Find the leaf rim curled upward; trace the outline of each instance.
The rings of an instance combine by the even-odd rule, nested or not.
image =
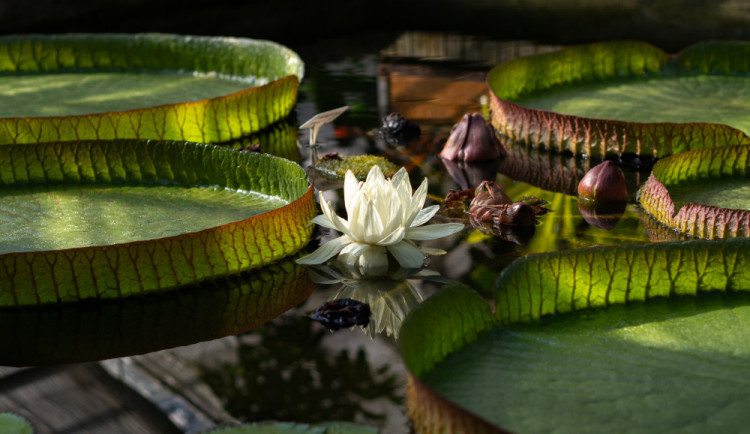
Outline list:
[[[66,116],[0,117],[0,144],[12,144],[70,140],[149,139],[218,143],[240,138],[259,131],[288,116],[296,102],[298,85],[304,74],[304,64],[295,52],[275,42],[242,38],[157,34],[65,34],[61,35],[24,35],[0,37],[0,74],[31,74],[65,72],[115,72],[132,71],[198,73],[241,78],[260,78],[268,83],[228,94],[191,102],[182,102],[118,111]]]
[[[4,166],[0,183],[7,187],[30,185],[106,183],[172,183],[197,186],[209,185],[276,196],[285,201],[286,205],[246,219],[175,236],[117,244],[54,250],[0,254],[0,307],[75,302],[91,299],[111,299],[171,290],[181,286],[223,277],[266,265],[298,251],[309,241],[313,228],[307,224],[316,213],[313,189],[302,167],[291,161],[265,154],[241,152],[211,145],[181,142],[122,140],[107,141],[57,142],[0,147],[0,159]],[[13,163],[23,167],[14,171]]]
[[[498,132],[508,140],[508,144],[523,144],[591,157],[617,156],[628,153],[659,158],[689,150],[718,146],[729,146],[747,143],[750,138],[741,130],[724,124],[704,122],[639,122],[578,116],[525,107],[516,102],[519,97],[534,92],[543,92],[561,84],[583,84],[614,80],[619,81],[642,77],[713,75],[747,75],[750,71],[750,64],[746,59],[750,53],[750,43],[739,41],[720,41],[700,43],[687,48],[675,56],[670,56],[662,50],[647,43],[634,41],[616,41],[568,47],[556,52],[519,58],[497,66],[489,72],[487,79],[490,96],[491,122]]]

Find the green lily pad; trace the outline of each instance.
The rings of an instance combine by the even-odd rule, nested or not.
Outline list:
[[[745,59],[750,51],[750,42],[716,42],[699,44],[671,57],[661,50],[648,44],[636,42],[611,42],[572,47],[558,52],[518,59],[495,67],[488,76],[488,83],[492,91],[491,108],[493,125],[509,139],[557,150],[592,156],[619,155],[625,153],[661,157],[693,149],[747,143],[750,132],[750,92],[750,66]]]
[[[293,162],[272,156],[185,142],[121,141],[92,141],[0,146],[0,194],[3,198],[0,213],[3,229],[0,246],[0,307],[112,298],[161,291],[266,265],[299,250],[308,242],[312,229],[307,224],[316,212],[312,189],[302,168]]]
[[[668,227],[681,233],[700,238],[750,237],[750,146],[734,146],[720,148],[691,151],[665,158],[657,162],[650,177],[639,192],[639,200],[642,207],[650,214]]]
[[[596,248],[528,256],[507,267],[497,280],[494,313],[483,299],[466,287],[447,287],[415,308],[402,327],[400,344],[405,361],[411,372],[408,408],[418,430],[452,429],[497,432],[503,429],[521,432],[598,432],[626,429],[660,432],[693,428],[701,432],[712,426],[738,430],[747,426],[746,399],[742,384],[750,379],[747,361],[750,356],[750,282],[749,265],[750,239],[674,242],[634,246]]]
[[[296,102],[296,91],[303,74],[303,63],[293,51],[273,42],[247,39],[156,34],[69,34],[9,36],[0,38],[0,93],[4,102],[0,112],[0,144],[96,139],[147,139],[178,140],[214,143],[236,139],[258,131],[287,116]]]
[[[22,417],[12,413],[0,413],[0,434],[32,434],[34,431],[30,423]]]

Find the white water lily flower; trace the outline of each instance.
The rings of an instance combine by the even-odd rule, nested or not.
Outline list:
[[[426,177],[412,196],[412,189],[406,170],[402,167],[390,180],[386,179],[378,166],[373,166],[364,182],[359,182],[351,171],[347,171],[344,186],[344,197],[348,220],[339,217],[329,202],[325,201],[321,191],[320,204],[323,214],[313,218],[311,222],[340,232],[344,235],[324,244],[312,253],[297,260],[301,264],[314,265],[323,263],[336,255],[347,265],[359,267],[363,274],[387,270],[389,252],[403,268],[418,268],[422,266],[426,254],[437,253],[435,250],[417,248],[413,241],[437,239],[463,230],[463,224],[457,223],[436,224],[423,226],[435,215],[440,206],[435,205],[422,209],[426,199],[428,183]]]

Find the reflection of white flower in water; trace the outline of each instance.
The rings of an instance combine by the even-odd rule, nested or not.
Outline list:
[[[325,201],[321,192],[320,203],[323,214],[315,217],[311,222],[339,231],[344,235],[324,244],[312,253],[297,260],[301,264],[313,265],[323,263],[336,255],[346,265],[359,267],[362,274],[378,274],[388,270],[388,252],[405,268],[418,268],[422,266],[426,254],[436,253],[435,250],[417,248],[413,241],[437,239],[460,231],[464,226],[459,223],[436,224],[423,226],[435,215],[440,206],[435,205],[422,209],[427,195],[427,178],[413,194],[407,171],[402,168],[390,180],[386,179],[378,166],[373,166],[364,182],[359,182],[351,171],[347,172],[344,185],[344,197],[348,220],[339,217],[330,203]]]
[[[369,325],[363,328],[365,334],[371,337],[384,332],[388,335],[392,335],[397,339],[402,323],[411,309],[424,300],[421,294],[409,280],[366,280],[355,283],[345,283],[333,299],[349,298],[369,304],[371,313]]]
[[[329,299],[334,300],[348,298],[368,304],[371,312],[369,324],[362,329],[366,335],[373,337],[379,333],[384,333],[397,339],[402,323],[408,314],[415,306],[423,301],[423,297],[419,290],[408,279],[427,279],[440,281],[439,274],[433,270],[423,269],[416,273],[409,273],[403,269],[394,270],[388,277],[373,279],[364,279],[358,278],[356,270],[349,269],[341,270],[344,274],[328,267],[322,266],[315,269],[332,277],[327,277],[315,272],[311,273],[313,280],[320,284],[341,284],[339,291]]]

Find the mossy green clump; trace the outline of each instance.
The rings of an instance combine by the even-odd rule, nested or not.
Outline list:
[[[324,157],[313,164],[314,169],[327,177],[339,179],[343,180],[348,170],[352,171],[358,179],[364,180],[372,167],[376,165],[379,166],[385,176],[389,177],[393,176],[398,169],[398,166],[383,157],[368,155],[357,155],[353,156],[342,156]]]

